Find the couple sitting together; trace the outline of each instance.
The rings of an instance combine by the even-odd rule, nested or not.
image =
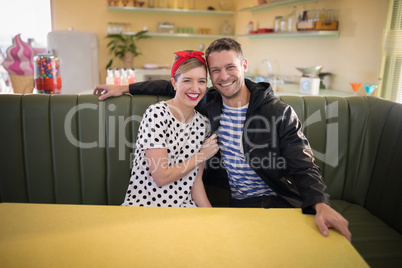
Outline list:
[[[99,85],[94,89],[94,94],[102,94],[99,100],[128,93],[133,94],[149,94],[169,96],[174,98],[150,106],[145,112],[138,132],[131,176],[123,205],[128,206],[150,206],[211,207],[204,188],[203,180],[223,180],[230,185],[232,200],[231,207],[286,208],[302,208],[303,212],[314,214],[316,223],[324,237],[328,235],[328,228],[334,227],[350,241],[352,236],[348,229],[348,222],[330,206],[329,195],[307,139],[301,131],[302,125],[293,109],[276,98],[269,83],[256,83],[244,78],[248,65],[239,43],[229,37],[212,41],[205,54],[199,51],[183,51],[177,52],[171,71],[171,81],[160,80],[136,83],[128,86],[108,85]],[[207,90],[207,66],[213,86]]]

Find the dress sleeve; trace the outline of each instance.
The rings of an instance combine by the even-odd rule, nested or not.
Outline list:
[[[138,132],[136,146],[137,148],[142,150],[154,148],[167,148],[166,136],[167,126],[167,111],[160,105],[152,105],[145,112],[140,126]]]

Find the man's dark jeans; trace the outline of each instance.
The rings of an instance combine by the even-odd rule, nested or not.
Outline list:
[[[291,205],[285,200],[279,196],[272,196],[274,195],[268,196],[264,195],[264,196],[248,198],[244,199],[232,199],[230,205],[231,207],[244,208],[295,208]]]

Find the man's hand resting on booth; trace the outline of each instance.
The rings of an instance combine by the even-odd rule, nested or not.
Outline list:
[[[316,212],[315,221],[320,231],[324,236],[329,236],[329,230],[327,229],[332,227],[339,231],[343,235],[351,242],[351,234],[348,228],[348,221],[340,214],[328,205],[324,203],[319,203],[314,206]]]
[[[115,97],[120,96],[126,93],[129,93],[129,86],[127,85],[114,85],[102,84],[96,86],[93,92],[93,94],[102,94],[99,98],[100,101],[104,100],[110,97]]]

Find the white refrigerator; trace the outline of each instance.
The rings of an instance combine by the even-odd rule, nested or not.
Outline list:
[[[62,82],[61,94],[66,94],[89,93],[98,84],[100,80],[98,60],[98,39],[95,33],[71,30],[60,30],[58,31],[53,31],[48,33],[47,39],[48,43],[47,46],[49,51],[54,55],[59,58],[60,64],[60,71]]]

